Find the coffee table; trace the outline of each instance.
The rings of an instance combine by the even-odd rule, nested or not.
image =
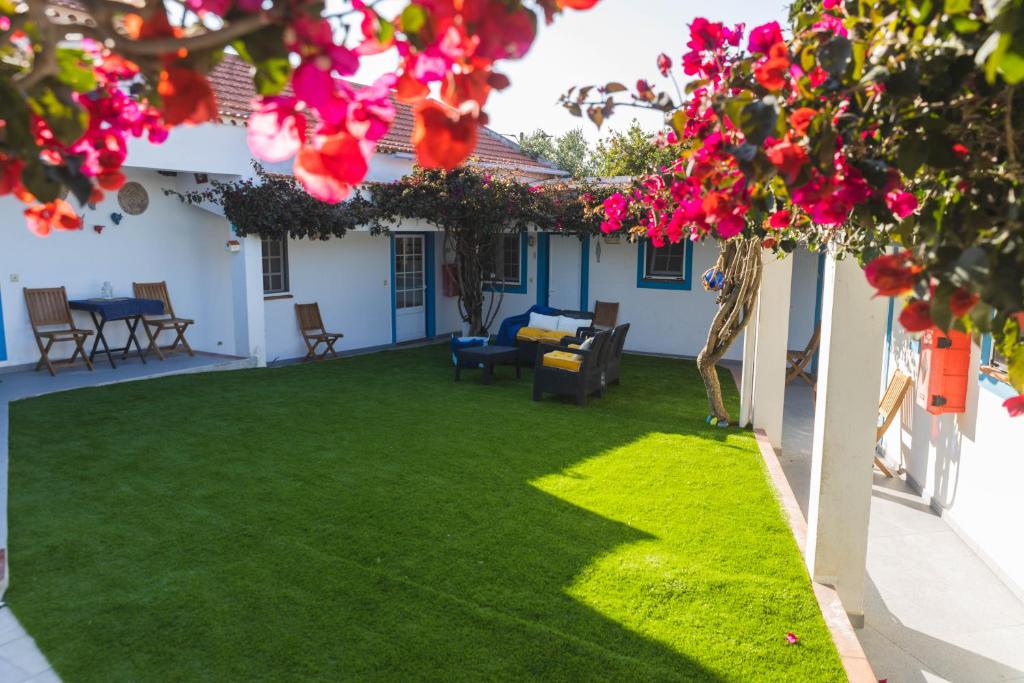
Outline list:
[[[461,369],[483,367],[482,383],[486,385],[491,383],[495,364],[514,362],[517,379],[521,377],[518,349],[514,347],[494,345],[489,346],[471,347],[456,350],[457,363],[455,365],[455,381],[461,381]]]

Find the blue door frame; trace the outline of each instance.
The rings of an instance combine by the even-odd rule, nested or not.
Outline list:
[[[424,283],[427,292],[424,299],[425,313],[425,339],[432,339],[436,334],[436,287],[435,238],[436,232],[403,232],[402,235],[420,235],[424,237]],[[397,343],[397,305],[395,281],[395,241],[393,233],[389,239],[391,331],[392,344]]]
[[[3,310],[2,295],[0,295],[0,361],[4,361],[7,360],[7,352],[6,347],[4,325]]]

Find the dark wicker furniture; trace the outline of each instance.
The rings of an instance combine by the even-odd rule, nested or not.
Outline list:
[[[482,383],[488,385],[492,382],[494,366],[498,364],[511,363],[515,365],[516,378],[521,378],[521,369],[518,350],[514,347],[496,345],[469,347],[455,350],[456,358],[454,381],[460,381],[462,368],[479,368],[483,369]]]
[[[603,397],[606,387],[605,365],[610,345],[611,332],[601,331],[594,336],[591,349],[575,349],[543,343],[538,344],[534,373],[533,400],[540,401],[545,393],[550,393],[574,396],[578,405],[584,407],[589,396],[595,392]],[[544,355],[553,351],[573,352],[583,358],[577,371],[555,367],[544,365]]]
[[[631,324],[627,323],[615,327],[610,334],[609,345],[606,364],[606,384],[618,384],[620,381],[620,364],[626,337]]]

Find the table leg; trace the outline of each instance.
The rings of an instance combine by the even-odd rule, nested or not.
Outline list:
[[[454,377],[454,382],[459,382],[461,378],[461,364],[462,366],[461,360],[457,360],[455,364]]]
[[[133,342],[140,358],[145,365],[147,363],[136,334],[138,326],[141,320],[141,316],[137,316],[130,318],[124,318],[129,331],[129,335],[122,358],[123,359],[127,358]]]
[[[518,352],[515,357],[515,366],[516,378],[519,379],[521,378],[521,367]]]
[[[490,385],[492,381],[493,372],[494,364],[491,362],[485,362],[483,365],[483,385]]]
[[[92,350],[90,354],[90,362],[94,359],[98,348],[101,343],[104,351],[112,368],[116,370],[116,366],[108,344],[103,332],[105,324],[105,320],[92,311],[89,311],[97,331]]]

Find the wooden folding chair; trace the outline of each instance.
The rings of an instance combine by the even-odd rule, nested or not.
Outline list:
[[[190,356],[194,356],[193,350],[188,343],[185,337],[185,333],[189,326],[194,324],[194,320],[175,316],[165,281],[149,283],[133,282],[133,290],[136,298],[151,299],[161,301],[164,307],[164,316],[143,316],[143,323],[149,342],[146,352],[155,351],[161,360],[165,359],[164,351],[169,353],[184,350]],[[167,346],[161,347],[158,342],[160,333],[172,330],[176,335],[173,343]],[[177,348],[179,344],[183,345],[181,349]]]
[[[911,378],[901,372],[896,371],[889,384],[879,406],[879,424],[876,434],[876,441],[881,439],[891,425],[899,411],[912,384]],[[883,473],[887,477],[893,477],[892,473],[879,458],[875,456],[874,463]]]
[[[295,308],[300,332],[307,347],[307,353],[304,360],[322,360],[329,354],[337,358],[337,353],[334,347],[335,343],[345,335],[341,333],[332,333],[325,330],[317,302],[309,304],[295,304]],[[326,346],[323,352],[318,354],[317,349],[321,343]]]
[[[93,370],[93,365],[84,347],[85,341],[94,331],[75,328],[65,289],[65,287],[56,288],[24,288],[23,290],[32,329],[41,356],[35,367],[36,372],[45,364],[52,377],[56,374],[55,365],[72,365],[80,354],[89,370]],[[75,344],[75,351],[69,359],[53,362],[48,355],[55,343],[70,341]],[[58,329],[41,329],[54,327]]]
[[[808,373],[807,368],[817,351],[820,344],[821,329],[819,325],[814,332],[806,347],[802,350],[787,350],[787,372],[785,381],[786,385],[799,377],[810,385],[816,394],[816,379]]]
[[[619,303],[614,303],[595,301],[594,316],[592,326],[597,330],[611,330],[616,326],[619,307]]]

